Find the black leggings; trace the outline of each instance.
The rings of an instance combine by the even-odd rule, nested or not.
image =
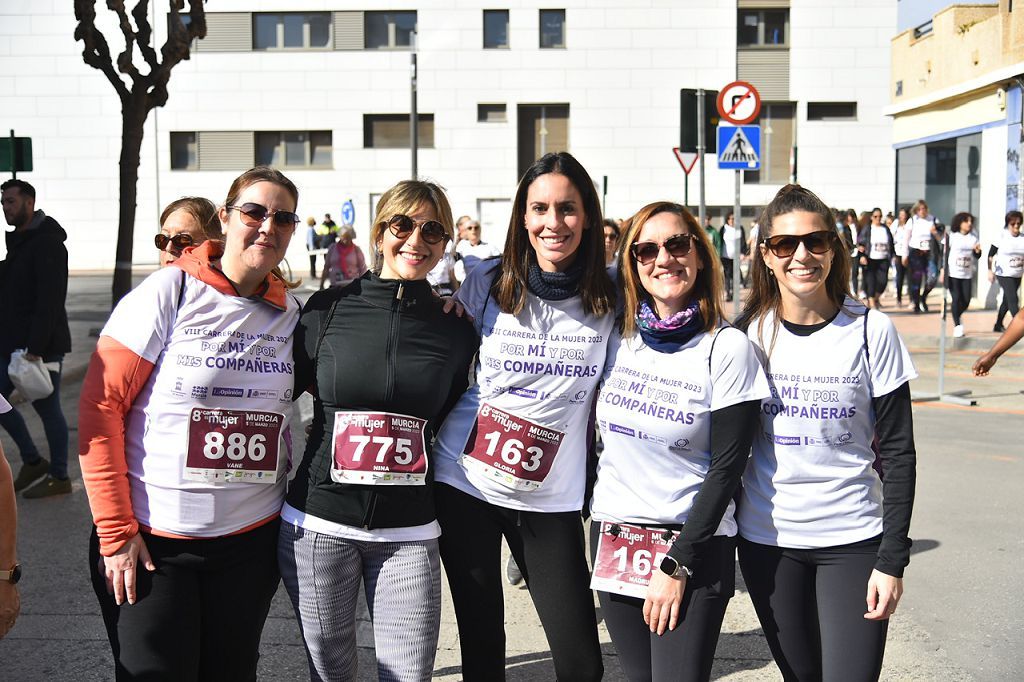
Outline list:
[[[728,300],[732,300],[734,295],[733,286],[733,276],[734,259],[724,258],[724,256],[721,260],[723,271],[725,290]]]
[[[971,279],[964,279],[948,277],[946,285],[951,294],[952,300],[951,312],[953,317],[954,325],[961,325],[961,315],[968,307],[971,299],[972,283]]]
[[[601,680],[603,668],[581,520],[579,512],[549,513],[518,511],[490,504],[445,484],[437,484],[435,491],[437,514],[442,530],[440,549],[457,617],[462,659],[462,677],[468,682],[505,680],[505,650],[504,607],[500,552],[503,535],[526,582],[547,638],[558,680]]]
[[[136,603],[118,606],[107,592],[95,527],[90,538],[89,566],[93,589],[98,599],[113,654],[116,680],[256,680],[261,635],[279,579],[276,547],[280,522],[275,520],[248,532],[214,539],[171,539],[140,532],[157,568],[153,573],[139,565]]]
[[[863,286],[866,297],[873,298],[880,296],[884,293],[887,285],[888,267],[888,259],[883,259],[879,260],[869,259],[867,266],[862,266]]]
[[[1009,312],[1011,318],[1016,315],[1019,309],[1019,302],[1018,293],[1021,283],[1021,278],[996,276],[1003,293],[1002,299],[997,314],[997,325],[1001,326],[1006,313]]]
[[[911,302],[916,305],[924,303],[931,290],[927,281],[927,274],[930,257],[930,252],[911,248],[908,255],[909,283],[909,293]]]
[[[902,300],[907,269],[902,262],[902,257],[898,256],[894,258],[895,278],[895,285],[897,301],[902,303]]]
[[[703,560],[687,583],[680,611],[680,619],[675,630],[667,630],[660,636],[651,632],[643,617],[644,600],[598,590],[601,612],[619,656],[620,667],[630,682],[657,680],[701,681],[710,679],[717,644],[726,609],[735,589],[735,537],[716,536],[707,543]],[[592,522],[590,539],[592,559],[596,553],[600,532],[600,522]]]
[[[881,536],[861,542],[821,549],[790,549],[754,543],[741,538],[739,542],[739,561],[747,588],[773,656],[786,681],[813,682],[828,680],[859,682],[879,679],[883,660],[888,620],[874,621],[865,619],[867,583],[875,563]]]

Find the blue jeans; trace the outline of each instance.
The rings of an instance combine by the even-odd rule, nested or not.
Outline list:
[[[53,391],[49,396],[32,402],[33,407],[42,421],[50,453],[50,475],[56,478],[67,479],[68,449],[69,437],[67,423],[62,411],[60,401],[60,381],[62,368],[63,354],[57,354],[42,357],[44,363],[57,362],[59,366],[58,370],[49,372],[53,385]],[[15,408],[0,416],[0,424],[11,436],[18,448],[24,463],[36,463],[41,456],[31,437],[24,419]],[[8,375],[10,355],[6,353],[0,353],[0,392],[7,399],[15,388]]]

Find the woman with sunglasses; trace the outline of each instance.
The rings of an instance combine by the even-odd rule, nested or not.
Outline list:
[[[167,205],[160,216],[160,231],[154,238],[154,243],[160,254],[160,267],[164,267],[180,258],[185,248],[200,245],[208,239],[218,239],[222,236],[216,208],[212,202],[203,197],[182,197]]]
[[[432,182],[402,181],[381,196],[369,239],[376,249],[374,269],[345,287],[316,292],[305,305],[296,334],[297,391],[307,387],[314,397],[313,420],[304,455],[288,492],[278,548],[282,576],[301,626],[312,680],[352,680],[356,678],[356,606],[361,582],[373,623],[379,680],[428,680],[432,674],[440,625],[441,576],[434,498],[435,461],[430,447],[439,425],[468,384],[469,366],[478,342],[469,322],[444,313],[426,278],[453,236],[451,209],[442,188]]]
[[[218,215],[225,240],[208,240],[150,276],[118,304],[102,332],[84,382],[79,407],[80,465],[98,535],[92,540],[90,568],[113,652],[118,680],[155,679],[255,679],[261,633],[279,580],[276,552],[280,508],[284,498],[289,446],[285,433],[292,416],[293,335],[301,307],[277,272],[299,218],[294,212],[299,194],[293,183],[275,169],[257,166],[236,178]]]
[[[880,298],[888,285],[888,267],[893,252],[894,238],[889,228],[882,224],[882,213],[880,208],[874,208],[870,215],[870,222],[858,233],[858,248],[862,277],[862,284],[865,294],[865,301],[868,307],[881,308]]]
[[[828,208],[811,190],[787,184],[763,211],[764,240],[755,254],[752,290],[737,324],[747,332],[765,368],[772,396],[761,403],[759,430],[744,477],[738,515],[740,567],[770,648],[786,680],[876,680],[880,674],[889,617],[895,612],[903,592],[903,570],[909,562],[909,528],[914,496],[916,463],[909,383],[916,375],[909,353],[889,318],[854,301],[848,289],[849,261],[833,229]],[[884,482],[873,467],[876,447],[880,453]]]
[[[603,671],[580,516],[585,491],[587,449],[593,434],[587,418],[605,358],[605,345],[613,323],[614,290],[605,268],[600,203],[589,174],[570,154],[562,152],[544,155],[525,172],[515,195],[503,259],[481,263],[456,294],[482,336],[476,371],[477,383],[463,395],[443,426],[436,443],[438,516],[442,529],[441,548],[459,627],[463,677],[468,681],[505,679],[505,640],[500,548],[503,535],[530,591],[552,653],[554,673],[559,680],[599,680]]]
[[[769,397],[768,384],[748,339],[725,322],[721,307],[723,284],[711,240],[685,208],[675,203],[659,202],[644,206],[630,221],[618,276],[625,313],[611,338],[595,415],[605,447],[597,465],[597,477],[590,508],[592,517],[590,538],[594,569],[591,586],[598,590],[601,611],[628,680],[709,680],[724,613],[734,590],[736,531],[734,498],[754,436],[761,399]]]

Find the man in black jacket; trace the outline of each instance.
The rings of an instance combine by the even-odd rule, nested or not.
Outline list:
[[[68,255],[64,244],[67,234],[54,219],[35,209],[35,188],[21,180],[9,180],[0,185],[0,197],[6,222],[16,229],[6,234],[7,258],[0,262],[0,392],[6,399],[14,389],[7,372],[12,352],[25,348],[27,360],[41,359],[48,369],[54,388],[52,394],[32,403],[43,424],[51,460],[42,457],[32,440],[22,416],[14,409],[0,416],[0,422],[18,446],[23,463],[14,483],[15,490],[22,490],[41,477],[41,481],[27,490],[23,497],[36,498],[69,493],[72,489],[67,472],[68,448],[68,427],[61,409],[59,391],[63,356],[71,349],[65,302],[68,276]]]

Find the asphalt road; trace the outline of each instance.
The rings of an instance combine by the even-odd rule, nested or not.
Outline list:
[[[906,575],[906,595],[891,627],[883,680],[1019,680],[1024,666],[1024,596],[1019,584],[1024,544],[1018,529],[1024,505],[1017,489],[1022,473],[1024,417],[1024,350],[1003,358],[989,379],[973,379],[967,371],[978,351],[951,353],[946,370],[947,388],[970,388],[980,403],[972,408],[936,403],[918,403],[914,415],[919,458],[918,492],[913,525],[914,554]],[[110,652],[86,572],[86,539],[90,524],[87,503],[74,456],[72,460],[73,494],[39,501],[19,500],[19,554],[26,573],[20,586],[24,611],[15,628],[0,644],[0,680],[112,680]],[[716,658],[713,678],[731,680],[779,680],[745,593],[740,589],[731,603]],[[75,278],[68,305],[77,352],[68,358],[63,400],[74,446],[77,436],[77,396],[91,328],[102,326],[109,299],[107,278]],[[553,678],[548,649],[525,590],[510,588],[506,592],[506,618],[509,680],[548,680]],[[272,680],[306,679],[305,659],[294,618],[282,589],[278,594],[264,633],[260,677]],[[435,680],[460,680],[457,631],[446,588]],[[916,393],[934,392],[938,374],[935,351],[917,348],[913,355],[922,377],[913,385]],[[364,612],[359,623],[360,679],[373,679],[372,629]],[[601,630],[608,680],[621,680],[613,645]],[[20,464],[11,440],[0,431],[0,441],[15,472]],[[29,423],[38,443],[43,444],[41,427],[29,409]]]

